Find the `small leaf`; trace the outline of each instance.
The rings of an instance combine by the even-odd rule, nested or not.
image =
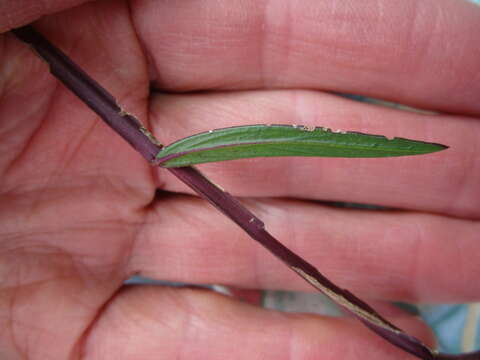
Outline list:
[[[312,128],[301,126],[273,125],[251,125],[225,128],[197,134],[177,141],[163,148],[156,156],[157,162],[164,167],[180,167],[204,163],[246,158],[263,157],[295,156],[346,157],[387,157],[426,154],[442,150],[448,148],[443,145],[399,138],[389,139],[383,136],[363,134],[356,132],[336,132],[323,127]]]

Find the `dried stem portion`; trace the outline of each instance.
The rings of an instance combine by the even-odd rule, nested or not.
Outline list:
[[[348,291],[340,288],[334,284],[324,276],[313,266],[287,248],[266,231],[263,222],[243,206],[240,202],[211,182],[194,167],[180,167],[167,169],[232,220],[257,241],[309,283],[358,318],[369,328],[393,344],[422,359],[467,360],[480,360],[480,352],[473,353],[456,356],[436,353],[423,344],[417,339],[405,333],[382,317],[371,307]],[[30,26],[26,26],[13,31],[18,38],[31,45],[37,52],[50,66],[52,73],[100,116],[108,125],[125,139],[145,157],[150,163],[155,163],[155,157],[162,147],[141,124],[137,119],[121,110],[112,96],[75,64],[64,54]]]

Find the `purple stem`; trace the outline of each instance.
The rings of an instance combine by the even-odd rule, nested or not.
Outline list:
[[[152,140],[150,134],[135,117],[121,109],[113,96],[87,74],[66,55],[30,26],[26,26],[12,30],[12,31],[19,39],[31,45],[38,55],[42,58],[49,64],[51,73],[56,77],[69,89],[74,93],[87,105],[101,117],[106,123],[129,143],[150,162],[153,162],[161,147],[155,140]]]
[[[266,231],[263,223],[237,200],[210,181],[196,169],[192,167],[167,169],[232,220],[257,241],[313,286],[324,293],[358,318],[369,328],[393,344],[422,359],[469,360],[480,360],[480,352],[465,354],[458,356],[434,353],[417,339],[408,335],[383,318],[368,305],[346,290],[340,288],[325,277],[313,266],[287,248]],[[111,95],[68,58],[68,57],[30,26],[26,26],[12,31],[21,40],[31,45],[36,51],[49,65],[52,73],[92,109],[114,130],[118,133],[147,159],[151,163],[155,163],[155,157],[162,148],[156,140],[141,124],[136,118],[122,110]]]
[[[323,292],[330,298],[356,317],[373,331],[393,344],[422,359],[433,359],[432,351],[415,338],[410,336],[399,329],[382,317],[367,304],[348,291],[340,288],[324,276],[312,265],[286,247],[265,230],[264,223],[248,210],[236,199],[210,181],[194,167],[183,167],[179,168],[168,168],[171,172],[201,196],[208,201],[238,225],[253,238],[314,287]],[[368,313],[368,317],[362,316],[362,312]],[[355,310],[360,309],[361,313]]]

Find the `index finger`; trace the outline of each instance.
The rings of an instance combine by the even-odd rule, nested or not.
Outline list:
[[[178,91],[211,89],[282,88],[310,88],[362,94],[431,109],[469,114],[480,114],[480,103],[476,100],[480,89],[480,52],[477,36],[480,32],[480,7],[466,1],[452,0],[397,1],[387,0],[372,0],[345,2],[305,0],[297,1],[288,0],[268,1],[249,0],[227,3],[210,0],[180,2],[148,0],[132,3],[133,20],[138,33],[151,57],[160,87]]]

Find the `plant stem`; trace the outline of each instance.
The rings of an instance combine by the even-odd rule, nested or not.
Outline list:
[[[324,276],[312,265],[286,247],[267,232],[263,222],[242,205],[239,201],[210,181],[194,167],[167,168],[167,169],[201,196],[208,201],[238,225],[253,238],[310,284],[352,314],[373,331],[393,344],[422,359],[434,359],[431,350],[415,338],[410,336],[386,320],[367,304],[348,291],[340,288]]]
[[[114,97],[110,94],[61,51],[30,26],[26,26],[12,31],[18,38],[32,46],[39,56],[49,64],[51,73],[56,77],[94,111],[114,130],[136,149],[138,152],[150,162],[154,161],[156,156],[162,147],[135,117],[121,109]]]
[[[324,276],[313,266],[284,246],[265,230],[264,223],[248,210],[237,200],[214,184],[196,169],[192,167],[168,168],[168,170],[226,215],[257,241],[309,283],[361,320],[369,328],[393,344],[422,359],[480,359],[480,352],[467,354],[456,357],[435,353],[415,338],[408,335],[383,318],[364,302],[346,290],[339,288]],[[151,163],[155,163],[155,157],[161,149],[161,145],[141,124],[135,117],[123,111],[112,96],[57,48],[30,26],[26,26],[12,31],[21,40],[31,45],[36,51],[50,66],[51,72],[105,121],[112,128],[144,156]]]

